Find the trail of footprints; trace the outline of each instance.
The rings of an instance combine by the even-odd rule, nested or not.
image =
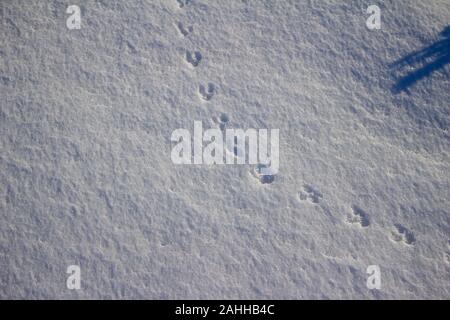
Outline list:
[[[369,215],[363,209],[353,204],[349,209],[344,221],[350,225],[354,225],[363,228],[368,228],[370,225]],[[412,231],[399,224],[394,224],[390,233],[390,238],[393,242],[409,246],[413,246],[416,240]],[[322,193],[312,186],[308,184],[304,184],[298,195],[298,199],[300,203],[307,203],[313,205],[319,205],[323,198]],[[275,181],[275,175],[270,173],[270,166],[263,164],[256,165],[251,173],[261,184],[270,184]],[[216,93],[216,86],[212,83],[200,84],[198,88],[198,96],[204,101],[210,101]],[[186,50],[185,59],[188,64],[194,68],[198,67],[203,57],[199,51],[192,51]],[[212,118],[213,123],[219,126],[220,130],[225,131],[230,121],[229,115],[223,113],[218,116]],[[178,22],[176,26],[180,34],[185,37],[191,35],[194,31],[194,26],[185,26],[182,22]],[[444,254],[444,259],[445,263],[450,264],[450,239],[448,239],[447,250]],[[191,0],[176,0],[178,4],[179,8],[184,8],[191,4]],[[237,157],[240,155],[236,145],[234,145],[234,149],[230,151]]]
[[[269,165],[265,164],[256,165],[251,173],[261,184],[269,184],[275,181],[275,174],[271,174]],[[200,84],[198,87],[198,94],[201,100],[208,102],[213,98],[217,91],[216,86],[210,82],[206,84]],[[186,50],[185,53],[185,61],[190,67],[195,68],[199,66],[203,58],[201,52]],[[176,25],[178,31],[184,38],[194,33],[194,26],[186,26],[183,22],[178,22]],[[221,130],[225,131],[230,119],[226,114],[221,114],[220,116],[212,118],[213,122],[218,125]],[[177,0],[178,6],[181,10],[191,4],[191,0]],[[237,148],[236,141],[233,148],[227,152],[232,152],[236,158],[240,157],[243,151]]]
[[[371,225],[368,213],[360,207],[356,205],[352,205],[349,209],[344,220],[349,226],[357,226],[363,228],[367,228]],[[391,229],[389,237],[393,242],[408,246],[413,246],[416,241],[414,233],[402,225],[400,224],[394,224]],[[308,184],[304,184],[298,195],[298,201],[303,204],[304,203],[312,205],[320,205],[324,195],[314,187]],[[447,264],[450,264],[450,240],[448,238],[447,251],[444,255],[444,259]]]
[[[214,95],[216,91],[215,85],[213,83],[209,83],[206,85],[200,84],[198,89],[198,93],[201,99],[205,101],[210,101]],[[185,60],[191,67],[195,68],[199,65],[203,57],[200,51],[195,51],[185,50]],[[181,35],[185,37],[193,33],[195,27],[191,26],[186,26],[181,22],[177,22],[176,26]],[[180,8],[183,8],[192,2],[189,0],[176,0]]]

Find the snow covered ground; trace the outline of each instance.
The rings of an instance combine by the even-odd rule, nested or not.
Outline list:
[[[90,0],[1,0],[0,13],[0,298],[149,299],[246,298],[275,299],[327,298],[350,299],[450,299],[450,138],[448,129],[450,118],[450,40],[450,0],[341,1],[335,0],[262,1]],[[171,133],[178,128],[192,129],[195,120],[207,127],[280,129],[280,170],[273,180],[262,182],[254,176],[254,165],[174,165],[171,160]],[[381,30],[368,30],[366,8],[372,4],[381,7]],[[81,290],[69,290],[66,286],[68,265],[81,266]],[[81,7],[81,30],[69,30],[66,25],[68,5]],[[370,290],[366,285],[368,265],[380,266],[381,289]]]

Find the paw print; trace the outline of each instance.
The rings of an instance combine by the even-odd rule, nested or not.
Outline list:
[[[304,186],[303,184],[303,188],[299,193],[299,200],[303,202],[307,201],[313,204],[318,204],[322,198],[323,197],[321,193],[316,190],[316,189],[309,185],[305,184]]]
[[[191,65],[194,67],[197,67],[202,59],[202,57],[201,53],[197,51],[193,52],[189,51],[186,51],[186,61]]]
[[[213,117],[212,120],[214,123],[218,124],[221,130],[223,131],[225,130],[227,125],[230,121],[230,119],[228,115],[224,113],[221,114],[221,115],[217,117]]]
[[[399,224],[395,224],[391,232],[391,238],[394,242],[406,244],[404,245],[414,245],[415,241],[415,238],[413,233],[409,230],[403,226]]]
[[[254,169],[252,173],[252,175],[260,181],[260,183],[265,184],[270,184],[274,182],[275,180],[275,174],[272,173],[269,165],[265,164],[258,164]]]
[[[183,8],[188,5],[193,1],[191,0],[177,0],[179,7],[179,8]]]
[[[351,224],[356,224],[360,226],[361,227],[368,227],[370,224],[367,213],[364,210],[357,206],[353,205],[351,209],[351,211],[347,218],[347,222]]]
[[[180,21],[177,25],[178,30],[180,33],[182,35],[186,37],[187,36],[194,31],[192,26],[184,27],[184,26]]]
[[[202,85],[199,86],[199,94],[202,99],[206,101],[212,100],[211,99],[215,93],[215,87],[212,83],[208,83],[207,87],[206,87]]]

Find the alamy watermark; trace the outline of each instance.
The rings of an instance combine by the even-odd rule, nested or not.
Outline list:
[[[66,273],[70,274],[69,275],[66,281],[66,285],[69,290],[77,290],[81,289],[81,270],[79,266],[77,265],[68,265]]]
[[[219,164],[260,164],[260,175],[273,175],[278,173],[279,167],[279,129],[248,129],[244,131],[243,129],[228,129],[222,130],[218,128],[211,128],[203,131],[203,126],[201,121],[194,121],[193,135],[188,129],[177,129],[172,132],[171,141],[176,144],[172,147],[171,156],[172,162],[176,164],[204,164],[208,165]],[[269,139],[270,141],[270,154],[269,151]]]
[[[381,274],[380,267],[377,265],[371,265],[367,267],[366,273],[369,274],[366,284],[367,288],[371,290],[375,289],[380,290],[381,288]]]
[[[366,25],[369,30],[377,30],[381,29],[381,9],[376,5],[371,5],[367,8],[366,13],[371,15],[366,19]]]
[[[75,5],[71,5],[67,7],[66,13],[71,15],[66,19],[66,25],[69,30],[76,30],[81,29],[81,11],[79,6]]]

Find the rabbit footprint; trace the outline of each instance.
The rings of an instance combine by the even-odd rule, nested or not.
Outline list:
[[[199,94],[202,99],[206,101],[210,101],[213,96],[215,92],[215,86],[211,83],[209,83],[206,88],[204,85],[200,85],[199,88]]]
[[[184,26],[180,21],[177,25],[179,31],[181,35],[186,36],[193,32],[193,28],[192,26],[184,27]]]
[[[182,8],[190,4],[191,2],[191,0],[177,0],[179,7]]]
[[[223,113],[218,117],[213,117],[212,119],[214,123],[218,124],[220,128],[222,131],[226,129],[226,125],[228,124],[230,120],[229,116]]]
[[[202,58],[202,56],[200,52],[196,51],[194,52],[186,51],[186,61],[194,67],[197,67],[199,64]]]
[[[263,164],[258,164],[254,169],[252,173],[252,175],[256,178],[263,184],[269,184],[273,183],[275,179],[275,175],[272,171],[269,165]]]
[[[347,222],[351,224],[357,224],[362,227],[368,227],[370,224],[367,213],[363,210],[357,206],[353,205],[351,209],[352,209],[350,214],[349,214],[347,218]]]
[[[311,186],[306,184],[305,184],[302,191],[300,191],[299,196],[300,201],[305,202],[303,201],[307,201],[314,204],[318,204],[321,198],[323,197],[321,193]]]
[[[403,226],[399,224],[395,224],[391,232],[391,240],[398,243],[402,243],[408,245],[412,245],[415,243],[415,239],[414,234]]]

